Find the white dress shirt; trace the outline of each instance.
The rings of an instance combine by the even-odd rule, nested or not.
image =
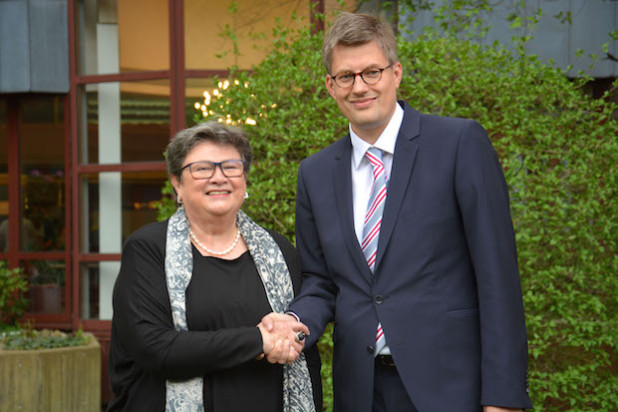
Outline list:
[[[362,242],[363,226],[372,188],[373,180],[373,172],[372,167],[369,161],[365,156],[366,151],[372,146],[358,136],[350,127],[351,142],[353,147],[351,166],[354,219],[354,223],[355,231],[360,245]],[[395,111],[390,121],[373,146],[383,151],[383,160],[387,181],[387,185],[390,178],[396,141],[403,119],[404,110],[397,103]]]
[[[356,234],[359,244],[362,244],[363,228],[366,213],[371,193],[373,182],[373,172],[372,167],[369,161],[365,156],[366,151],[372,146],[362,139],[350,128],[351,141],[353,148],[351,165],[353,198],[354,220],[354,225]],[[388,183],[390,179],[394,152],[397,138],[403,120],[404,110],[396,103],[396,109],[390,121],[373,146],[383,151],[383,160],[387,182],[387,199],[388,197]],[[391,355],[388,345],[388,338],[385,330],[386,346],[380,351],[379,355]]]

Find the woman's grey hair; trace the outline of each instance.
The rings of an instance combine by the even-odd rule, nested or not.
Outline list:
[[[332,56],[333,50],[337,45],[348,46],[356,46],[365,44],[375,40],[388,60],[389,65],[398,62],[397,50],[397,46],[393,31],[389,23],[384,19],[375,15],[356,13],[342,12],[338,17],[327,33],[322,46],[322,59],[325,67],[328,74],[332,74],[331,70]]]
[[[250,143],[245,134],[240,128],[226,125],[213,121],[208,121],[180,131],[173,138],[168,145],[166,151],[166,158],[168,173],[171,176],[175,176],[181,181],[182,167],[187,155],[192,149],[201,143],[206,142],[210,142],[221,145],[231,145],[238,151],[244,163],[244,167],[245,177],[249,172],[253,154]]]

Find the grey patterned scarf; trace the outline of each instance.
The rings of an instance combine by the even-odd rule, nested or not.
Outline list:
[[[274,312],[283,313],[293,298],[293,289],[290,275],[283,254],[270,234],[264,229],[255,223],[243,212],[239,211],[237,218],[237,223],[264,285],[269,303]],[[189,224],[182,205],[169,220],[167,229],[165,267],[167,287],[171,304],[174,327],[180,331],[187,331],[186,316],[185,293],[191,279],[193,262],[191,244],[189,237]],[[315,412],[310,378],[304,352],[297,361],[283,367],[283,390],[284,412]],[[166,412],[203,412],[203,381],[202,376],[187,380],[166,382]]]

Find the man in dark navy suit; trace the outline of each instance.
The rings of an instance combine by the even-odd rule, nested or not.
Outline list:
[[[516,252],[507,188],[500,163],[484,129],[476,121],[421,114],[396,97],[402,74],[393,32],[385,21],[370,15],[342,13],[325,37],[322,52],[327,72],[325,85],[349,123],[349,134],[301,163],[298,174],[296,233],[303,273],[302,290],[288,309],[311,330],[305,345],[313,345],[329,322],[334,321],[334,352],[333,375],[336,412],[446,411],[465,412],[519,410],[532,407],[527,390],[527,340]],[[283,328],[289,316],[270,314],[263,322]]]

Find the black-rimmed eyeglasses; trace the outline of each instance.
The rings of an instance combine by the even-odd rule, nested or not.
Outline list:
[[[383,68],[368,68],[361,72],[355,73],[350,72],[346,72],[331,76],[337,86],[341,88],[348,88],[354,85],[356,77],[360,76],[365,83],[369,85],[375,84],[379,82],[382,76],[382,72],[389,68],[393,66],[391,64]]]
[[[223,175],[229,178],[242,176],[244,172],[244,162],[241,160],[226,160],[221,162],[199,161],[190,163],[182,167],[180,171],[181,173],[186,168],[188,168],[191,175],[194,179],[202,180],[203,179],[210,179],[214,175],[217,165],[222,170]]]

